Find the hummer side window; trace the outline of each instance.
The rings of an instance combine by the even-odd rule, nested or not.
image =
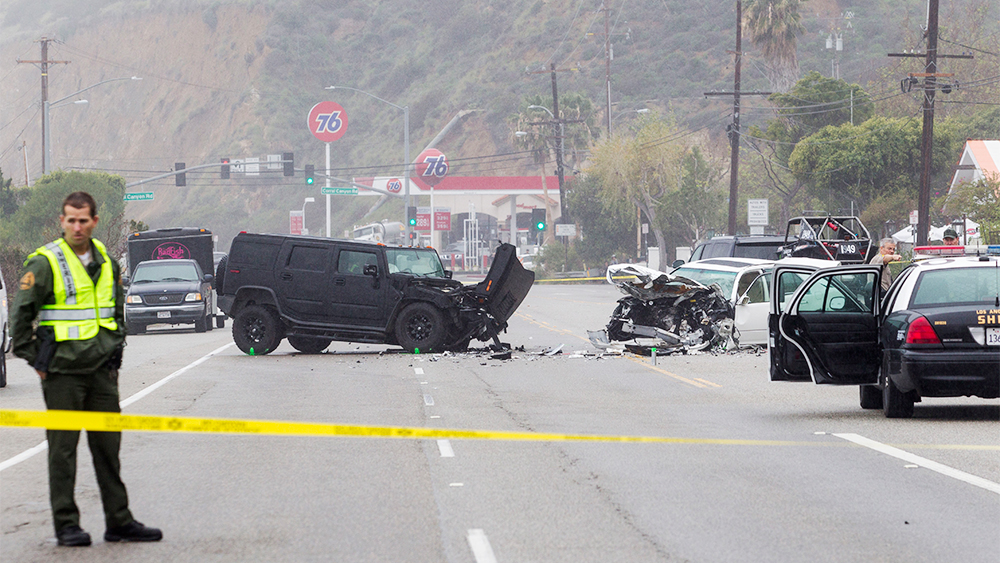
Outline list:
[[[343,274],[363,275],[364,266],[369,265],[378,265],[377,254],[370,252],[366,252],[346,250],[342,250],[339,255],[337,268],[337,272]]]
[[[307,246],[294,246],[290,253],[287,265],[288,269],[321,272],[326,270],[327,257],[328,253],[326,249]]]

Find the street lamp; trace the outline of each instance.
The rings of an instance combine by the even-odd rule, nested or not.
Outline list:
[[[60,103],[76,95],[93,88],[110,82],[124,80],[142,80],[141,77],[132,76],[109,79],[102,81],[72,93],[53,102],[45,101],[43,105],[43,173],[48,174],[51,170],[51,150],[50,133],[49,110],[71,103],[80,104],[87,104],[88,100],[79,100],[65,104]]]
[[[410,204],[410,179],[411,171],[409,133],[409,111],[408,106],[400,106],[365,91],[356,88],[343,86],[329,86],[324,89],[330,90],[341,89],[348,90],[364,94],[395,108],[403,111],[404,115],[404,208],[409,210]],[[407,220],[406,231],[407,239],[410,239],[412,232],[412,228]],[[433,208],[431,212],[433,226]]]
[[[315,197],[306,197],[303,204],[302,209],[302,230],[304,235],[308,235],[308,229],[306,228],[305,217],[305,210],[306,204],[315,202]]]

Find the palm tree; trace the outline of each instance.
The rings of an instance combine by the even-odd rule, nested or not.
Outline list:
[[[806,30],[800,22],[799,10],[802,0],[744,0],[743,19],[751,40],[755,47],[760,49],[767,63],[767,72],[772,88],[777,91],[786,91],[797,81],[798,65],[796,54],[797,36]]]

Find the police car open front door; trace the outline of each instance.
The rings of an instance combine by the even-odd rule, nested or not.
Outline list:
[[[818,384],[855,385],[876,383],[880,361],[878,334],[878,307],[880,268],[876,266],[846,266],[818,271],[802,283],[778,319],[779,338],[803,354],[813,381]],[[786,355],[777,355],[777,361],[782,362]]]

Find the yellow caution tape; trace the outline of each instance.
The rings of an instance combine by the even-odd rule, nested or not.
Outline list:
[[[0,410],[0,426],[62,430],[176,432],[279,435],[337,436],[418,439],[463,439],[517,441],[563,441],[630,442],[725,445],[768,446],[828,446],[841,444],[820,441],[802,442],[767,440],[709,439],[634,436],[608,436],[427,428],[415,427],[390,427],[291,422],[128,415],[114,413],[52,410],[48,411],[30,411]]]
[[[534,283],[555,282],[562,282],[585,281],[595,281],[599,280],[603,281],[607,278],[603,276],[599,277],[571,278],[541,279],[536,279]],[[615,280],[631,279],[636,276],[615,276],[611,278]]]

